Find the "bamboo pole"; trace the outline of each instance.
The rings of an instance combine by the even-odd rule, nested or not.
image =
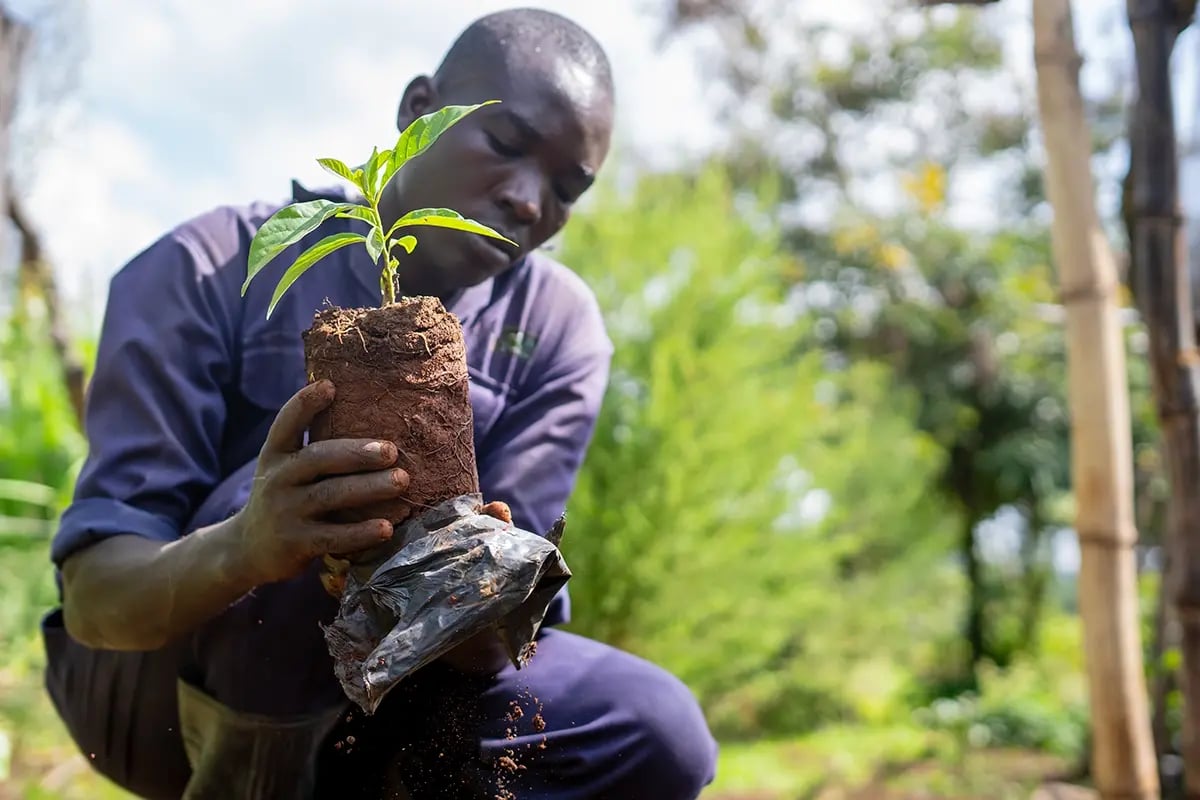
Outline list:
[[[1038,101],[1047,160],[1045,175],[1048,198],[1053,209],[1052,248],[1065,309],[1071,430],[1071,468],[1076,512],[1075,525],[1080,545],[1079,604],[1083,627],[1093,736],[1092,777],[1101,798],[1149,800],[1160,796],[1142,660],[1134,547],[1138,536],[1133,511],[1132,438],[1125,354],[1116,295],[1119,280],[1115,260],[1101,228],[1095,206],[1090,147],[1078,77],[1081,59],[1075,47],[1070,0],[1033,0],[1033,19]]]
[[[1169,483],[1168,538],[1172,551],[1171,594],[1182,633],[1182,685],[1185,701],[1182,728],[1182,744],[1187,798],[1200,798],[1200,546],[1200,427],[1197,416],[1198,357],[1178,191],[1178,162],[1169,66],[1170,55],[1185,15],[1194,11],[1194,4],[1163,0],[1127,0],[1137,71],[1137,94],[1130,118],[1130,203],[1132,263],[1136,266],[1137,294],[1149,335],[1152,374]]]

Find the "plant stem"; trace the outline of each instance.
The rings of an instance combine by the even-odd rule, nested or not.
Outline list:
[[[383,245],[380,257],[382,261],[381,274],[381,284],[382,301],[381,306],[386,306],[395,302],[395,291],[394,272],[391,255],[386,238],[383,234],[383,227],[377,203],[368,199],[374,231],[379,233]],[[380,266],[378,258],[375,265]]]

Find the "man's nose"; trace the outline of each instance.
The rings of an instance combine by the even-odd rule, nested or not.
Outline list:
[[[502,205],[512,213],[518,223],[529,226],[535,225],[540,221],[542,214],[541,197],[541,181],[527,173],[519,173],[512,176],[502,188],[500,197]]]

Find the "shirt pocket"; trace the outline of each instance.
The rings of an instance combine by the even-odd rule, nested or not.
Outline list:
[[[285,342],[282,338],[264,339],[245,344],[242,359],[239,391],[250,404],[274,415],[306,382],[302,342]]]
[[[498,420],[508,403],[509,388],[500,382],[469,365],[468,370],[470,381],[469,395],[472,406],[475,444],[477,450],[495,426]]]

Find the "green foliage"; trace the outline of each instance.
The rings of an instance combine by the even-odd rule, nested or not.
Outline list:
[[[573,569],[574,625],[583,632],[635,650],[671,668],[697,691],[723,733],[808,729],[827,719],[877,715],[906,682],[906,667],[932,654],[922,648],[929,631],[953,628],[943,600],[957,578],[940,560],[950,542],[928,490],[941,465],[936,447],[910,424],[919,403],[889,380],[886,369],[865,363],[833,371],[820,352],[795,352],[808,325],[786,298],[781,277],[794,267],[771,227],[756,222],[758,208],[742,212],[724,173],[713,169],[694,178],[646,178],[627,199],[603,188],[593,211],[576,218],[563,243],[564,255],[596,289],[616,346],[612,381],[586,463],[570,503],[574,532],[563,543]],[[881,601],[899,590],[909,595],[903,608]],[[898,625],[914,637],[886,634]]]
[[[58,369],[57,357],[49,343],[43,309],[38,303],[21,300],[18,310],[11,315],[0,333],[0,547],[41,549],[52,532],[57,513],[69,496],[69,480],[82,458],[84,445]]]
[[[457,106],[448,106],[421,117],[416,120],[402,132],[396,144],[386,159],[386,167],[379,186],[386,185],[393,175],[408,161],[416,157],[433,145],[438,138],[466,115],[482,107],[500,102],[495,99],[467,107]],[[381,166],[385,159],[380,158]]]
[[[391,238],[398,229],[413,226],[443,227],[490,237],[517,246],[513,242],[490,228],[448,209],[423,209],[405,214],[385,232],[379,208],[383,190],[404,164],[427,150],[452,126],[479,108],[500,101],[489,101],[469,106],[447,106],[416,119],[400,135],[394,147],[381,151],[376,147],[362,167],[353,169],[336,158],[318,158],[318,163],[332,174],[350,182],[361,195],[362,201],[341,203],[320,199],[290,204],[278,210],[259,227],[251,244],[247,266],[247,275],[241,290],[244,295],[254,277],[277,256],[306,237],[332,217],[367,222],[370,227],[366,234],[342,233],[325,237],[300,254],[283,275],[274,291],[267,313],[269,319],[281,297],[300,276],[324,257],[345,246],[361,242],[366,248],[373,263],[381,264],[381,300],[385,305],[395,301],[395,272],[400,262],[392,252],[397,245],[410,254],[416,245],[416,237]]]
[[[47,745],[60,747],[65,735],[41,692],[42,650],[37,628],[41,617],[54,604],[56,591],[47,550],[55,521],[71,495],[73,478],[85,449],[49,338],[43,305],[21,293],[0,330],[0,585],[4,585],[4,600],[0,609],[0,725],[0,793],[7,797],[6,788],[21,785],[7,773],[17,773],[30,758],[42,756]],[[94,781],[87,792],[63,791],[61,798],[102,797]],[[31,788],[29,796],[51,796]]]
[[[737,100],[727,109],[735,141],[724,159],[745,188],[770,180],[780,191],[774,214],[800,267],[783,278],[804,304],[811,324],[804,351],[823,350],[839,363],[887,363],[896,381],[922,400],[915,419],[941,450],[943,468],[937,486],[944,507],[957,512],[959,560],[969,587],[962,615],[962,660],[945,685],[971,686],[973,664],[985,659],[1007,664],[1032,645],[1043,605],[1053,590],[1049,538],[1060,526],[1071,525],[1069,427],[1062,311],[1055,293],[1047,227],[1032,211],[1042,209],[1034,98],[1009,70],[1003,45],[1006,26],[1029,24],[1006,7],[922,9],[905,0],[880,3],[876,14],[851,25],[829,25],[815,9],[781,0],[735,0],[719,3],[675,3],[677,20],[710,26],[722,40],[711,61]],[[1160,523],[1161,493],[1148,410],[1146,374],[1134,351],[1130,366],[1143,519],[1154,542]],[[1122,121],[1119,81],[1110,81],[1087,100],[1091,120],[1106,148],[1119,147],[1110,131]],[[1019,539],[1016,554],[999,561],[983,555],[987,521],[1015,513]],[[1098,177],[1110,192],[1117,180],[1098,151]],[[737,121],[752,117],[763,121],[751,130]],[[973,218],[970,228],[960,223],[965,209]]]
[[[285,272],[281,278],[273,294],[267,313],[269,317],[285,291],[310,267],[322,258],[343,247],[360,242],[366,243],[367,239],[362,234],[343,232],[325,237],[302,253]],[[378,252],[374,252],[372,257],[378,259]],[[377,237],[377,232],[373,230],[372,237]]]
[[[1049,662],[1024,661],[1003,670],[987,663],[980,668],[980,691],[965,693],[953,698],[940,698],[917,711],[914,719],[926,729],[951,731],[962,748],[1015,747],[1047,752],[1077,760],[1085,753],[1088,735],[1088,717],[1082,672],[1059,673],[1052,670]]]

